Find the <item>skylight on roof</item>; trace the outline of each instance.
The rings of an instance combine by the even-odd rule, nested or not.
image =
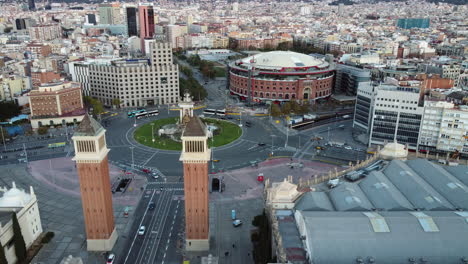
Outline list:
[[[371,224],[374,232],[390,232],[389,228],[386,222],[385,218],[384,218],[380,215],[378,213],[372,212],[364,212],[362,213],[368,217]]]
[[[414,215],[418,220],[421,226],[425,232],[439,232],[439,230],[437,226],[431,217],[421,212],[410,212],[410,214]]]

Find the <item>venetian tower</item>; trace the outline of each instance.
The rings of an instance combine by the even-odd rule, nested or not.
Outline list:
[[[182,119],[185,126],[181,139],[182,139],[183,147],[180,159],[183,163],[184,171],[185,216],[186,250],[191,251],[205,251],[209,250],[209,208],[208,163],[210,159],[210,150],[207,143],[208,135],[207,128],[197,116],[193,115],[193,111],[187,110]],[[187,93],[184,101],[190,99]]]
[[[86,114],[73,136],[72,139],[74,143],[75,153],[74,162],[75,160],[79,178],[82,203],[85,223],[88,251],[109,251],[113,248],[118,236],[115,228],[110,180],[109,176],[108,155],[109,150],[106,146],[105,129],[95,120]]]

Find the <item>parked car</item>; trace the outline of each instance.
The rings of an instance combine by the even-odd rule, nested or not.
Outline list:
[[[106,263],[109,264],[113,264],[115,260],[115,254],[111,253],[107,258],[107,259]]]
[[[138,235],[144,235],[145,233],[145,226],[140,226],[140,227],[138,231]]]
[[[233,225],[234,227],[238,227],[242,225],[242,221],[238,219],[237,219],[233,221]]]

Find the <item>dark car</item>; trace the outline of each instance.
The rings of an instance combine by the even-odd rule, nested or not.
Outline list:
[[[148,209],[151,210],[153,210],[155,207],[155,203],[153,202],[152,201],[149,205]]]
[[[252,123],[248,121],[246,121],[245,124],[247,127],[251,127],[252,125]]]
[[[265,143],[259,142],[261,143],[256,144],[261,147],[266,145],[266,143]]]

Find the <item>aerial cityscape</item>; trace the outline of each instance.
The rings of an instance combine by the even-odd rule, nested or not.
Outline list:
[[[134,264],[331,264],[352,263],[419,264],[468,264],[468,0],[328,0],[290,1],[192,0],[182,1],[0,0],[0,264]]]

